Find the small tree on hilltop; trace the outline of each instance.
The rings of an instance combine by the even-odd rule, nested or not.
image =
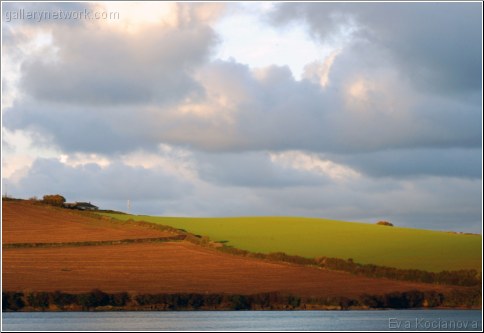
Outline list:
[[[380,221],[376,223],[377,225],[392,226],[393,226],[393,224],[387,221]]]
[[[43,198],[42,202],[49,205],[62,207],[66,200],[62,195],[56,194],[54,195],[44,195]]]

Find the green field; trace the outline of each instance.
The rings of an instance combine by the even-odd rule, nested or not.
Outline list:
[[[312,258],[322,256],[347,259],[352,258],[355,262],[410,269],[418,269],[430,271],[469,269],[473,268],[481,271],[481,235],[468,235],[426,230],[383,226],[369,224],[310,218],[276,217],[205,218],[186,218],[160,217],[103,213],[106,215],[121,220],[134,220],[151,222],[185,230],[192,233],[206,236],[215,241],[227,241],[227,245],[250,251],[263,253],[280,252]]]

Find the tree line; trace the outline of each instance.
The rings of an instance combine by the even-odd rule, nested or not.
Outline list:
[[[320,266],[328,269],[344,271],[355,274],[378,278],[387,278],[396,280],[413,281],[427,283],[431,283],[447,285],[464,286],[476,286],[481,284],[481,278],[477,270],[462,270],[450,271],[432,272],[414,269],[404,269],[368,264],[362,264],[356,263],[351,259],[342,259],[321,257],[315,259],[316,263]]]
[[[459,286],[476,286],[481,284],[481,276],[478,271],[473,269],[467,270],[432,272],[414,269],[405,269],[369,264],[362,264],[354,262],[352,259],[344,259],[324,257],[312,258],[307,258],[295,255],[289,255],[282,252],[270,253],[266,254],[262,253],[255,253],[224,245],[217,250],[236,255],[250,257],[272,261],[280,261],[303,265],[312,265],[332,270],[342,271],[357,275],[378,278],[386,278],[396,280]],[[193,238],[187,237],[186,240],[194,242]]]
[[[381,295],[374,295],[364,294],[357,298],[339,297],[302,297],[274,292],[261,293],[250,295],[214,293],[188,293],[130,294],[126,292],[112,293],[107,293],[97,289],[84,293],[74,294],[57,291],[53,292],[2,292],[2,311],[10,311],[81,310],[181,310],[290,310],[313,309],[375,309],[392,308],[397,309],[447,307],[464,307],[475,308],[481,306],[481,297],[482,293],[480,287],[456,289],[444,294],[433,291],[422,292],[417,290],[402,292],[394,292]]]

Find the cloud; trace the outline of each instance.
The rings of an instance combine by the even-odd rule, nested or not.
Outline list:
[[[340,71],[343,76],[336,79],[325,90],[318,84],[306,80],[295,81],[287,67],[271,67],[254,71],[238,63],[217,61],[203,67],[197,74],[197,79],[204,92],[203,96],[185,100],[175,106],[114,106],[106,107],[58,105],[44,102],[27,102],[11,107],[4,115],[5,126],[11,129],[29,129],[43,133],[56,145],[66,152],[107,153],[127,152],[139,149],[153,149],[161,143],[213,152],[305,150],[311,152],[341,154],[373,152],[381,150],[448,148],[480,148],[481,123],[475,121],[480,115],[479,97],[463,100],[417,93],[398,80],[398,76],[388,68],[356,71],[362,63],[345,63],[344,58],[336,58],[334,66],[340,65],[346,69]]]
[[[18,182],[4,181],[11,195],[22,197],[36,196],[41,197],[46,194],[58,193],[64,195],[69,201],[80,200],[104,201],[115,200],[124,202],[128,199],[137,200],[154,200],[166,201],[177,199],[192,189],[189,183],[161,169],[148,169],[140,167],[131,167],[115,161],[103,167],[96,163],[88,163],[71,166],[63,163],[57,159],[40,159],[35,160],[25,176],[21,178]]]
[[[107,27],[92,26],[58,28],[52,31],[52,45],[58,49],[56,61],[46,61],[42,53],[31,57],[23,63],[21,84],[25,92],[39,100],[53,101],[57,103],[71,103],[79,105],[120,105],[146,103],[168,103],[176,101],[192,93],[197,93],[197,86],[190,76],[190,71],[207,57],[215,38],[213,31],[208,26],[194,26],[179,28],[151,26],[136,34],[129,34]]]
[[[412,178],[426,176],[459,177],[473,179],[480,179],[482,174],[482,150],[477,148],[471,149],[461,149],[457,148],[441,149],[405,149],[382,151],[369,153],[345,155],[331,155],[330,158],[338,162],[350,166],[371,177],[377,177]]]
[[[280,24],[301,20],[307,24],[315,37],[321,41],[326,41],[349,34],[354,41],[363,39],[369,42],[368,47],[376,50],[388,52],[402,74],[411,79],[418,88],[440,93],[476,92],[481,90],[482,52],[482,22],[481,5],[477,3],[418,3],[414,4],[402,3],[303,3],[285,3],[276,5],[270,16],[273,23]]]
[[[188,144],[202,150],[229,151],[264,150],[304,150],[316,152],[346,153],[420,147],[479,147],[481,125],[474,120],[481,115],[477,96],[466,100],[457,100],[445,97],[422,95],[400,80],[398,74],[387,67],[361,70],[366,59],[346,61],[337,57],[333,66],[339,66],[339,78],[330,78],[333,82],[325,90],[319,85],[306,80],[295,81],[288,68],[275,66],[251,71],[248,67],[231,62],[215,62],[204,68],[204,89],[217,91],[217,99],[201,101],[196,106],[211,110],[211,117],[202,117],[194,113],[186,113],[177,117],[176,133],[164,131],[160,138],[176,144]],[[344,56],[349,57],[351,50]]]
[[[175,22],[148,24],[131,33],[109,25],[75,26],[52,29],[52,42],[58,49],[56,57],[42,57],[45,47],[27,57],[21,67],[20,89],[26,96],[5,110],[5,126],[10,129],[27,129],[40,132],[65,152],[114,153],[153,149],[162,143],[213,152],[302,150],[319,153],[345,154],[397,149],[426,148],[477,148],[481,146],[481,124],[475,120],[481,116],[481,95],[469,87],[465,97],[448,94],[437,94],[420,89],[397,58],[397,46],[407,41],[418,32],[412,27],[405,33],[392,28],[386,33],[381,22],[372,23],[371,17],[390,16],[397,6],[375,6],[320,4],[282,4],[276,12],[279,22],[290,20],[283,13],[293,9],[297,15],[291,20],[304,19],[322,40],[344,28],[325,31],[326,25],[346,27],[355,24],[354,32],[346,32],[351,38],[325,60],[308,64],[304,80],[296,80],[287,66],[272,66],[254,69],[234,61],[209,60],[209,55],[217,42],[217,34],[211,27],[211,7],[173,7]],[[402,15],[415,18],[417,26],[423,29],[417,40],[425,37],[437,45],[452,43],[429,23],[423,22],[422,14],[434,10],[433,6],[419,8],[415,9],[405,10]],[[413,68],[425,67],[431,55],[420,55]],[[451,7],[444,6],[436,12],[440,20],[446,20]],[[422,47],[415,41],[414,54],[429,53],[432,48]],[[470,52],[473,58],[479,51],[465,43],[464,61]],[[472,23],[463,22],[463,33],[473,27],[480,20],[472,19]],[[319,27],[318,13],[330,19]],[[404,40],[398,43],[386,35],[393,33]],[[438,72],[450,77],[454,70]],[[404,18],[398,18],[398,25],[403,29]],[[449,26],[456,28],[456,19],[452,19]],[[475,69],[479,73],[480,63]]]
[[[246,153],[202,154],[197,154],[196,157],[200,178],[206,181],[224,186],[235,186],[253,188],[266,187],[320,186],[323,185],[329,181],[328,177],[322,173],[308,172],[287,163],[281,163],[266,152],[248,152]]]
[[[310,154],[299,151],[287,151],[280,153],[271,153],[270,156],[272,162],[283,166],[287,168],[291,168],[300,171],[305,171],[314,174],[327,177],[333,181],[339,182],[342,181],[350,181],[359,178],[360,174],[351,168],[347,166],[333,162],[331,160],[322,158],[315,154]]]
[[[5,5],[2,29],[5,69],[2,77],[7,88],[6,95],[14,94],[13,90],[19,90],[23,95],[28,94],[39,100],[86,105],[103,105],[127,103],[168,102],[184,97],[185,93],[195,93],[198,88],[188,73],[198,64],[205,61],[217,43],[214,32],[209,24],[224,12],[225,4],[196,4],[168,3],[135,4],[123,3],[87,3],[80,4],[68,3],[10,3]],[[43,18],[28,19],[26,15],[34,13]],[[94,18],[102,13],[100,20]]]
[[[134,112],[130,107],[116,107],[101,109],[95,107],[71,105],[53,105],[49,103],[37,103],[31,100],[25,99],[21,104],[15,105],[4,113],[4,126],[14,130],[26,130],[43,138],[44,142],[67,153],[77,152],[92,153],[108,153],[115,154],[120,152],[133,151],[140,147],[151,149],[156,148],[157,142],[149,137],[154,134],[142,129],[150,126],[151,117],[148,110],[144,116],[142,112]]]

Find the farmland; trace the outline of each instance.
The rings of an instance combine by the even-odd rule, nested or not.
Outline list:
[[[85,247],[5,249],[3,255],[3,285],[5,290],[33,290],[52,291],[59,290],[76,293],[85,292],[97,288],[108,292],[171,293],[177,292],[222,293],[248,294],[262,292],[286,292],[303,296],[357,296],[363,293],[382,294],[386,292],[412,290],[448,290],[450,287],[427,284],[367,278],[344,273],[281,263],[274,263],[224,254],[214,250],[203,248],[187,242],[172,242],[170,243],[136,244],[109,246],[95,246]]]
[[[396,290],[406,290],[418,288],[424,290],[435,287],[433,285],[360,277],[341,272],[329,271],[318,268],[271,262],[222,253],[212,248],[202,247],[186,242],[151,243],[91,246],[62,246],[73,241],[99,241],[169,236],[174,235],[169,232],[132,223],[122,223],[105,218],[97,218],[78,212],[21,201],[6,201],[2,203],[3,213],[3,239],[5,246],[3,250],[3,285],[5,290],[60,290],[68,292],[85,292],[97,287],[107,291],[164,292],[226,292],[243,293],[273,291],[292,292],[303,295],[352,295],[366,290],[380,293]],[[62,247],[27,247],[13,248],[7,247],[17,243],[26,244],[30,242],[51,244],[56,242]]]
[[[151,222],[185,230],[192,233],[206,236],[215,241],[222,241],[231,246],[249,251],[262,253],[279,252],[311,258],[323,256],[347,259],[351,258],[358,263],[379,265],[407,269],[417,269],[431,271],[470,269],[481,270],[481,235],[469,235],[446,232],[374,225],[359,223],[310,218],[276,217],[207,218],[187,218],[142,216],[118,214],[104,214],[120,220],[134,220]]]
[[[112,293],[128,292],[134,300],[139,293],[149,295],[191,293],[205,295],[252,295],[262,293],[277,293],[281,295],[295,295],[299,297],[318,297],[322,299],[345,297],[358,300],[364,294],[385,296],[392,293],[437,292],[447,296],[450,306],[476,306],[475,296],[454,297],[453,292],[474,293],[476,288],[474,284],[470,287],[453,285],[444,285],[357,275],[342,271],[330,270],[316,264],[304,265],[256,257],[235,255],[223,252],[217,244],[196,243],[204,237],[164,229],[156,224],[131,221],[120,221],[90,213],[79,212],[21,201],[3,201],[2,205],[4,240],[2,252],[2,279],[3,291],[15,298],[15,292],[23,292],[27,301],[32,292],[65,292],[79,295],[97,289]],[[130,304],[136,309],[141,305],[134,301]],[[174,239],[175,235],[184,237]]]
[[[118,224],[110,222],[104,219],[96,219],[85,216],[78,212],[44,205],[37,205],[22,201],[4,201],[2,204],[2,238],[3,244],[22,243],[65,242],[95,241],[118,240],[130,238],[133,239],[172,236],[172,234],[156,229],[148,228],[133,224]]]

